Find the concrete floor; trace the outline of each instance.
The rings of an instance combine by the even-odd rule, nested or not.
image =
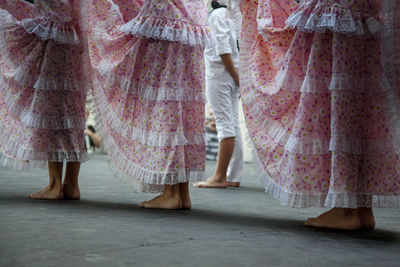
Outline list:
[[[93,155],[90,161],[82,166],[81,177],[81,192],[83,197],[81,201],[59,201],[53,202],[30,200],[25,197],[30,193],[40,189],[47,183],[46,170],[37,170],[26,174],[0,168],[0,266],[323,266],[400,266],[400,209],[376,209],[377,229],[373,231],[345,232],[313,229],[302,226],[306,217],[318,215],[323,209],[295,209],[281,206],[273,199],[264,193],[258,182],[252,165],[246,165],[246,179],[240,189],[215,190],[191,189],[193,206],[191,211],[144,210],[137,207],[140,201],[152,198],[151,194],[133,193],[131,187],[120,182],[109,173],[105,155]],[[208,175],[213,171],[216,162],[207,162]]]

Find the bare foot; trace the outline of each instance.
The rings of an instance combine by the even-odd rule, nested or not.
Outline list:
[[[171,186],[166,185],[164,192],[159,196],[149,201],[140,202],[139,207],[143,208],[154,209],[171,209],[169,210],[181,209],[184,207],[183,206],[179,190],[179,184]]]
[[[240,182],[227,182],[227,186],[230,187],[240,187]]]
[[[345,230],[359,230],[361,227],[361,223],[359,218],[357,209],[334,208],[322,214],[316,218],[308,218],[305,224],[308,226],[319,228],[325,228]]]
[[[80,191],[78,186],[73,186],[64,183],[63,186],[63,191],[64,199],[69,200],[80,200]]]
[[[180,183],[179,185],[181,201],[182,201],[182,209],[191,209],[191,201],[189,191],[189,183]]]
[[[32,199],[49,200],[62,200],[64,196],[63,197],[63,192],[61,187],[59,188],[51,188],[48,186],[40,191],[29,195],[28,198]]]
[[[226,180],[221,179],[214,176],[209,178],[204,182],[198,182],[193,185],[196,188],[215,188],[224,189],[228,187],[228,182],[227,184]]]
[[[374,229],[376,225],[374,216],[372,208],[358,208],[358,215],[360,219],[361,224],[361,228],[366,229]]]

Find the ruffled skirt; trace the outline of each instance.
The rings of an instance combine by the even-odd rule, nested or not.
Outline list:
[[[83,52],[80,45],[64,44],[47,37],[28,33],[23,23],[4,10],[0,10],[0,105],[1,109],[0,126],[0,149],[2,156],[2,164],[21,169],[33,167],[45,167],[48,161],[54,162],[73,161],[84,162],[87,158],[83,141],[83,134],[85,123],[86,82],[82,66],[83,60]],[[52,33],[56,32],[55,26]]]
[[[258,29],[263,29],[262,35],[258,34],[256,21],[252,12],[257,12],[257,6],[253,6],[248,0],[244,7],[245,20],[244,26],[248,28],[247,34],[243,34],[241,61],[241,81],[244,110],[251,138],[255,147],[254,157],[258,164],[260,176],[267,192],[271,193],[284,204],[299,207],[323,206],[352,208],[363,207],[400,207],[400,105],[398,87],[387,77],[384,60],[383,40],[370,37],[361,38],[346,34],[329,31],[323,32],[306,32],[288,27],[285,23],[280,23],[282,16],[287,18],[294,12],[289,5],[274,5],[271,14],[280,16],[279,20]]]
[[[90,54],[94,72],[92,77],[93,87],[93,94],[97,108],[98,121],[102,127],[101,131],[105,145],[111,156],[111,161],[117,176],[125,178],[127,182],[132,183],[137,191],[161,192],[165,184],[169,185],[203,179],[205,164],[204,113],[204,75],[203,48],[199,45],[192,46],[176,42],[137,37],[118,31],[121,26],[127,27],[117,5],[109,1],[97,4],[95,9],[91,3],[86,8],[85,13],[91,14],[88,30]]]

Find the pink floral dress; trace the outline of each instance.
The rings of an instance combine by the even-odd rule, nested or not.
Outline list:
[[[90,57],[94,70],[92,78],[94,99],[98,110],[98,120],[102,125],[102,137],[111,156],[112,165],[119,175],[124,177],[140,191],[160,192],[166,184],[170,185],[204,178],[205,160],[204,116],[204,71],[203,52],[204,46],[212,42],[209,29],[206,25],[207,11],[204,1],[200,0],[186,1],[175,0],[119,1],[106,1],[92,0],[84,3],[83,12],[88,15],[86,23]]]
[[[244,110],[251,137],[255,147],[255,155],[262,181],[267,191],[284,204],[299,207],[323,206],[352,208],[363,207],[400,207],[400,111],[398,69],[400,47],[399,14],[399,1],[357,0],[303,0],[299,5],[294,1],[262,0],[256,1],[242,0],[242,10],[244,18],[241,46],[241,87],[244,104]]]
[[[76,2],[67,0],[37,0],[33,6],[22,0],[8,1],[0,0],[0,142],[1,164],[18,168],[45,167],[48,161],[54,162],[73,161],[84,162],[87,158],[83,141],[83,132],[85,125],[85,104],[87,83],[84,77],[83,62],[83,51],[80,40],[78,17],[74,12]]]

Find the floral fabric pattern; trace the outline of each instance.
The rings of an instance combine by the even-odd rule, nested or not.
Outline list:
[[[45,167],[48,161],[62,162],[67,161],[84,162],[87,158],[83,142],[83,132],[85,125],[85,108],[87,81],[85,76],[83,48],[80,44],[79,29],[79,17],[74,11],[75,1],[65,1],[39,0],[33,5],[18,1],[7,1],[7,5],[1,5],[0,14],[0,118],[1,158],[2,164],[21,169],[35,167]]]
[[[174,184],[203,179],[205,164],[204,110],[204,74],[203,47],[198,43],[189,44],[181,38],[194,35],[209,40],[208,27],[200,23],[195,25],[196,20],[205,17],[207,13],[202,1],[122,1],[102,1],[94,0],[84,5],[83,12],[88,15],[86,20],[90,59],[94,70],[92,74],[93,94],[105,144],[109,151],[114,168],[119,175],[134,185],[138,191],[161,192],[165,184]],[[170,21],[173,17],[175,38],[172,40],[164,38],[160,35],[135,34],[135,30],[121,31],[144,18],[149,19]],[[145,25],[151,33],[162,32],[171,24],[150,24]],[[126,7],[132,7],[129,12],[121,13]],[[155,5],[163,5],[159,10],[153,10]],[[198,13],[195,20],[193,10]],[[203,34],[199,36],[197,30]]]
[[[134,36],[152,38],[171,41],[177,41],[185,44],[194,45],[213,45],[215,42],[207,25],[207,13],[203,11],[206,10],[206,2],[201,0],[186,1],[176,0],[156,0],[151,1],[145,1],[143,7],[136,17],[121,27],[121,30],[127,33],[132,33]]]
[[[399,84],[392,81],[387,73],[390,68],[385,63],[385,42],[394,39],[382,31],[396,32],[396,27],[386,28],[383,18],[396,9],[384,10],[380,4],[384,1],[363,1],[315,0],[303,1],[299,6],[293,1],[252,1],[242,0],[242,10],[244,18],[241,53],[241,87],[244,104],[244,110],[251,138],[255,146],[255,158],[258,163],[262,181],[266,189],[284,204],[296,207],[322,206],[351,208],[364,207],[400,207],[400,175],[399,140],[400,118]],[[354,23],[362,28],[347,28],[344,19],[345,14],[362,14],[361,23]],[[363,26],[370,18],[374,19],[368,28]],[[399,46],[392,45],[390,50],[398,52]],[[331,15],[338,10],[337,16]],[[371,24],[376,26],[373,32]],[[322,22],[329,17],[330,21]]]

